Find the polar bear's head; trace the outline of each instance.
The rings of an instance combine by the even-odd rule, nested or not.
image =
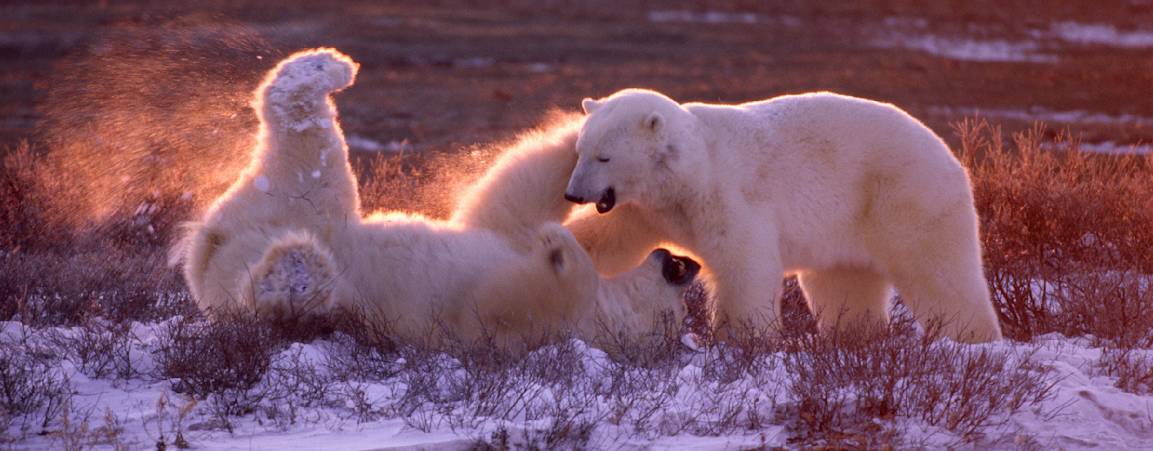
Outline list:
[[[637,267],[611,278],[603,278],[597,271],[591,259],[569,231],[559,224],[546,224],[540,231],[539,255],[547,261],[542,265],[551,269],[552,276],[539,276],[543,279],[554,279],[541,285],[551,291],[541,298],[554,300],[558,305],[537,305],[554,311],[579,310],[582,317],[580,326],[589,338],[608,333],[615,336],[622,333],[637,337],[652,335],[666,318],[678,326],[687,313],[683,297],[701,269],[700,264],[690,258],[676,255],[665,249],[656,249]]]
[[[666,326],[679,327],[686,315],[684,296],[701,269],[700,264],[688,257],[675,255],[665,249],[656,249],[636,268],[604,281],[601,288],[600,303],[601,323],[613,333],[628,332],[635,338],[656,335]]]
[[[578,160],[565,192],[565,198],[576,203],[595,203],[598,213],[608,213],[615,205],[631,202],[646,204],[657,200],[653,196],[670,196],[675,192],[676,174],[690,171],[702,145],[695,117],[678,103],[659,93],[645,90],[627,89],[601,100],[585,99],[582,104],[587,117],[576,144]]]

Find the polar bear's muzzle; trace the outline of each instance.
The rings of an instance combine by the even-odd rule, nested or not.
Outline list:
[[[662,268],[662,275],[667,282],[676,285],[684,285],[694,280],[701,268],[700,264],[690,258],[675,255],[663,248],[659,248],[652,252],[651,257],[659,260]]]
[[[602,192],[598,200],[596,200],[596,208],[598,213],[603,214],[609,212],[615,207],[616,201],[615,190],[612,186]],[[578,204],[585,204],[591,201],[591,199],[587,199],[582,196],[570,193],[567,190],[563,197],[568,201]]]

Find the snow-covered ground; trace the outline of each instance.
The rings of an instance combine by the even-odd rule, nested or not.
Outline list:
[[[451,393],[465,370],[449,356],[434,357],[441,372],[412,373],[403,357],[396,360],[396,373],[379,380],[343,380],[332,373],[333,339],[291,345],[273,358],[273,367],[288,361],[314,372],[321,385],[297,384],[314,390],[261,400],[251,414],[230,418],[231,433],[215,413],[211,402],[196,402],[172,391],[174,382],[159,377],[154,357],[168,322],[133,325],[132,374],[127,380],[109,374],[97,379],[61,351],[53,360],[59,375],[69,378],[72,389],[68,427],[54,419],[43,436],[36,421],[12,423],[7,435],[18,440],[3,445],[22,449],[60,448],[70,438],[110,449],[115,441],[134,449],[154,448],[159,439],[171,446],[178,430],[193,449],[465,449],[480,439],[523,445],[547,443],[550,431],[581,435],[558,425],[576,427],[588,422],[585,445],[595,449],[733,449],[766,445],[790,447],[791,432],[783,421],[761,421],[758,426],[708,430],[733,412],[718,408],[728,399],[743,403],[741,423],[752,413],[770,418],[774,407],[788,402],[785,396],[787,377],[777,355],[759,356],[764,366],[757,376],[730,381],[704,376],[715,357],[706,352],[690,354],[667,373],[634,368],[637,383],[651,384],[632,399],[605,399],[598,385],[621,380],[618,367],[604,353],[576,341],[536,351],[529,359],[550,353],[570,352],[575,366],[561,369],[577,378],[564,386],[587,394],[557,392],[557,385],[527,383],[508,392],[518,394],[509,400],[486,404],[483,394],[465,402],[451,400],[414,405],[405,392],[422,383]],[[1053,388],[1050,398],[1007,417],[999,413],[997,424],[982,431],[976,447],[1010,448],[1028,443],[1044,449],[1153,449],[1153,396],[1128,393],[1114,387],[1115,380],[1097,368],[1102,351],[1088,339],[1046,335],[1030,343],[1005,342],[970,346],[971,350],[1010,354],[1025,359],[1045,373]],[[900,431],[903,443],[943,446],[956,445],[960,437],[910,418],[893,418],[894,430]],[[78,328],[31,329],[15,322],[2,323],[3,340],[43,350],[48,334],[78,334]],[[273,386],[292,373],[270,371],[260,384]],[[670,381],[645,380],[657,374],[674,375]],[[432,374],[437,380],[415,380]],[[621,410],[621,402],[637,404]],[[620,418],[613,413],[628,410]]]
[[[1047,28],[1029,29],[1025,36],[1003,36],[1001,31],[973,27],[964,35],[948,34],[935,30],[927,20],[919,18],[890,17],[885,19],[877,30],[870,32],[872,45],[881,48],[904,48],[922,52],[943,58],[962,61],[1056,63],[1059,59],[1054,49],[1061,46],[1096,46],[1129,49],[1140,49],[1153,47],[1153,29],[1139,29],[1121,30],[1110,24],[1084,23],[1069,21],[1053,23]]]

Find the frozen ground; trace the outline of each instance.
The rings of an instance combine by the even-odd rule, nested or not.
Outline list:
[[[785,404],[785,375],[777,362],[779,355],[760,355],[768,369],[755,377],[722,382],[702,376],[709,353],[687,354],[684,364],[670,372],[678,379],[660,387],[674,391],[666,402],[654,405],[643,432],[636,431],[636,418],[614,419],[611,399],[552,392],[553,386],[526,386],[515,402],[501,406],[522,410],[475,416],[477,401],[448,400],[438,405],[403,406],[412,380],[403,368],[383,380],[326,380],[323,394],[301,393],[260,401],[253,413],[231,418],[232,433],[221,422],[210,402],[195,403],[172,391],[172,381],[158,379],[154,357],[165,323],[133,325],[133,376],[95,378],[85,374],[71,358],[56,359],[54,371],[71,381],[70,427],[53,420],[43,435],[38,425],[16,423],[9,427],[8,436],[22,439],[4,445],[22,449],[60,448],[68,436],[109,448],[113,445],[99,430],[116,429],[115,441],[132,449],[152,448],[161,439],[171,444],[178,429],[193,449],[394,449],[412,447],[431,449],[463,449],[504,430],[511,445],[541,444],[548,432],[567,419],[550,416],[559,412],[592,422],[586,444],[593,449],[731,449],[762,446],[790,446],[792,433],[786,425],[767,421],[758,428],[725,431],[675,430],[688,415],[724,415],[708,410],[718,398],[739,394],[746,408],[771,419],[773,406]],[[996,424],[981,431],[976,447],[1013,448],[1029,445],[1046,449],[1150,449],[1153,442],[1153,396],[1122,392],[1097,367],[1101,351],[1088,339],[1046,335],[1030,343],[1005,342],[969,348],[1029,359],[1054,385],[1051,398],[1010,416],[995,414]],[[575,353],[576,390],[607,382],[613,364],[603,352],[574,341],[562,347]],[[322,379],[330,379],[332,341],[291,345],[275,357],[273,362],[292,362],[318,371]],[[960,439],[942,428],[932,427],[907,418],[891,418],[904,443],[934,447],[956,445]],[[76,329],[26,329],[16,322],[3,323],[3,341],[24,341],[30,350],[52,333],[77,333]],[[442,372],[432,384],[439,386],[458,384],[459,370]],[[274,370],[264,377],[261,386],[276,385],[284,375]],[[445,355],[442,368],[457,368],[457,363]],[[536,353],[566,352],[554,346]],[[554,403],[585,402],[555,409]],[[720,417],[694,423],[708,424]],[[181,419],[181,409],[191,407]]]

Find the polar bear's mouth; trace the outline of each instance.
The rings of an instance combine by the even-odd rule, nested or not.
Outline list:
[[[700,264],[690,258],[674,255],[669,251],[663,248],[653,251],[653,256],[661,260],[662,268],[662,275],[667,282],[676,285],[683,285],[692,281],[699,272],[701,268]]]
[[[596,206],[598,213],[603,214],[611,211],[614,207],[616,202],[615,193],[615,188],[610,187],[604,191],[600,199],[597,201]]]

